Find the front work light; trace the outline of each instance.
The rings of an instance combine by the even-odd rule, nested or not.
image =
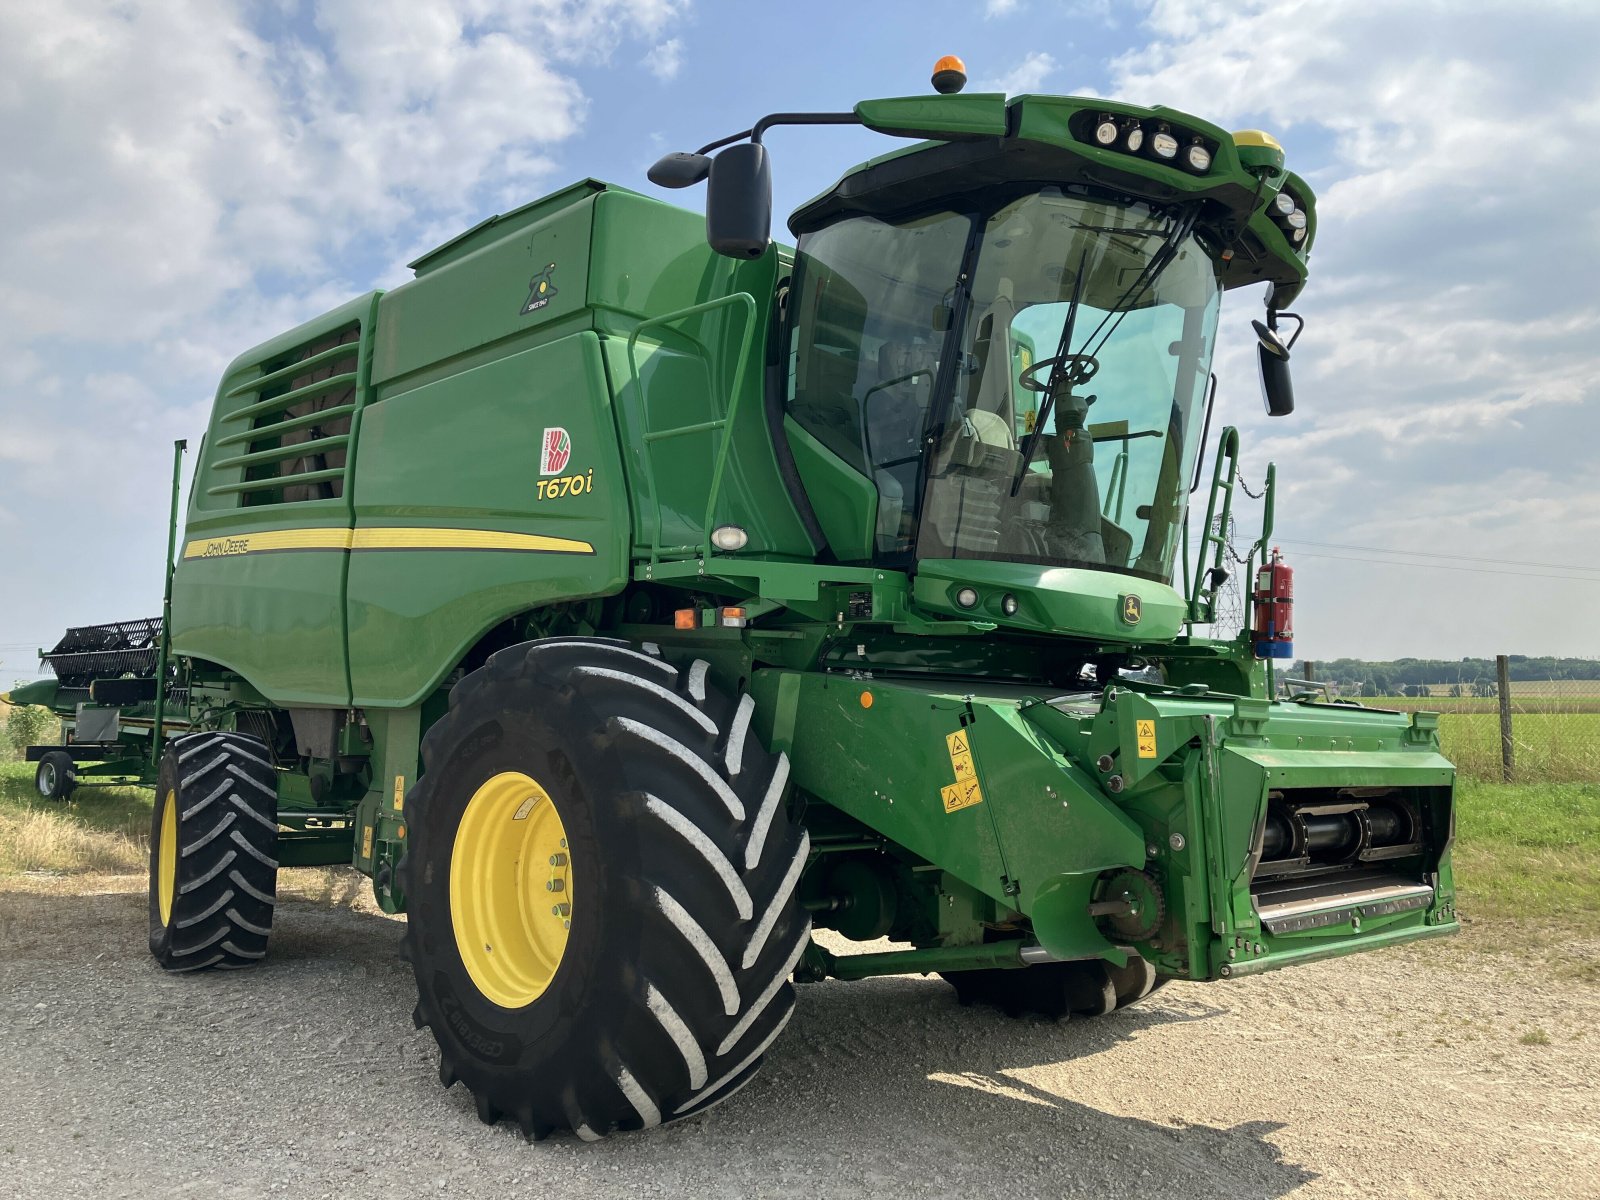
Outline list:
[[[1130,152],[1137,152],[1142,147],[1144,140],[1144,130],[1140,125],[1134,124],[1129,127],[1126,137],[1126,149]]]
[[[1096,142],[1100,145],[1109,147],[1115,143],[1120,131],[1118,126],[1112,118],[1106,116],[1096,127],[1094,134]]]
[[[726,551],[737,551],[742,549],[748,544],[748,533],[741,527],[729,524],[716,527],[711,533],[711,542],[719,549]]]
[[[978,602],[978,594],[972,587],[966,586],[958,590],[955,598],[958,605],[964,608],[974,608]]]
[[[1307,218],[1304,211],[1296,207],[1285,218],[1286,222],[1291,229],[1300,230],[1305,228],[1307,224]]]
[[[1286,192],[1279,192],[1274,198],[1273,203],[1278,213],[1286,217],[1295,210],[1297,206],[1293,197]]]
[[[1197,142],[1190,145],[1185,152],[1186,162],[1189,168],[1199,173],[1203,173],[1209,169],[1212,159],[1210,151],[1202,144]]]
[[[1154,135],[1151,142],[1153,152],[1162,159],[1171,160],[1177,155],[1179,145],[1177,139],[1170,132],[1162,131]]]

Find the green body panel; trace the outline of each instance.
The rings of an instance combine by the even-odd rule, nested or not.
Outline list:
[[[1053,633],[1064,629],[1100,642],[1141,642],[1171,639],[1178,634],[1187,615],[1187,604],[1170,585],[1110,572],[983,560],[928,560],[919,562],[913,593],[917,605],[927,611],[980,619],[1013,628]],[[978,591],[979,600],[975,609],[962,608],[955,595],[965,585]],[[1008,617],[1001,608],[1006,595],[1013,595],[1019,604],[1016,613]],[[1138,619],[1130,620],[1129,596],[1137,602]]]
[[[362,409],[369,398],[374,316],[380,293],[371,293],[248,351],[233,362],[222,377],[205,440],[198,455],[183,541],[172,583],[172,650],[176,654],[218,663],[245,678],[264,695],[280,703],[348,705],[349,681],[343,616],[345,557],[342,551],[250,550],[252,537],[266,532],[349,529],[351,521],[351,477]],[[361,329],[350,450],[344,466],[342,496],[250,505],[234,489],[245,479],[246,468],[221,465],[244,447],[223,442],[249,428],[250,418],[235,415],[260,401],[257,392],[242,389],[291,361],[306,348],[353,325]]]
[[[869,129],[895,136],[940,137],[950,140],[965,138],[1000,137],[1006,134],[1006,98],[1004,93],[969,93],[965,94],[886,98],[862,101],[855,106],[854,112]]]
[[[878,491],[866,476],[852,468],[795,421],[785,417],[785,427],[797,468],[829,546],[835,556],[846,562],[867,562],[872,556],[879,501]]]
[[[562,599],[614,593],[626,579],[630,520],[598,335],[584,331],[515,353],[373,403],[364,417],[363,452],[356,470],[356,529],[360,531],[399,527],[541,535],[585,543],[591,550],[577,553],[496,549],[355,549],[350,554],[347,613],[355,704],[406,707],[420,702],[484,631],[510,616]],[[561,469],[541,478],[541,447],[545,429],[560,426],[570,437],[570,456]]]

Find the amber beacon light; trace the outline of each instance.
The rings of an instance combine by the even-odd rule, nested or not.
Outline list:
[[[934,89],[941,94],[952,94],[961,91],[967,83],[966,69],[962,59],[954,55],[945,55],[936,62],[931,79]]]

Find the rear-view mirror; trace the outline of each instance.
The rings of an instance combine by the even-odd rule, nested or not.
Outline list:
[[[740,259],[755,259],[764,254],[769,243],[772,205],[770,165],[765,145],[747,142],[734,145],[720,152],[711,162],[706,209],[707,241],[717,253]]]
[[[1262,393],[1267,413],[1273,416],[1285,416],[1294,411],[1294,396],[1289,367],[1290,351],[1278,334],[1260,321],[1253,321],[1253,326],[1258,336],[1258,356]]]

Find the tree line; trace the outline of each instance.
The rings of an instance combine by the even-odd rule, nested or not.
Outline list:
[[[1313,662],[1313,680],[1336,684],[1345,695],[1425,695],[1444,687],[1453,696],[1495,696],[1497,688],[1497,672],[1494,658],[1464,658],[1457,660],[1406,658],[1389,661],[1371,661],[1349,658]],[[1509,655],[1510,681],[1600,680],[1600,660],[1543,656]],[[1294,664],[1293,675],[1304,677],[1304,662]]]

